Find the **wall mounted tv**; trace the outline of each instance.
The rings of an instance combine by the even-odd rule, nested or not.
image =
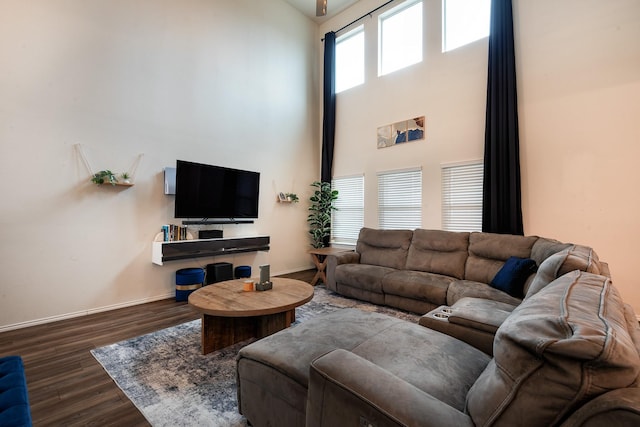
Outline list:
[[[256,172],[235,169],[180,160],[177,160],[176,169],[175,208],[175,218],[229,219],[227,220],[258,218],[258,209],[260,174]]]

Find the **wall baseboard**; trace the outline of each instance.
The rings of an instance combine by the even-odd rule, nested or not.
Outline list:
[[[0,326],[0,333],[12,330],[25,328],[53,322],[75,318],[92,314],[128,307],[175,297],[175,292],[169,292],[169,293],[127,302],[85,310],[43,318],[2,326]],[[303,267],[280,271],[271,275],[274,276],[293,273],[306,270],[314,267],[307,266]]]
[[[19,323],[2,326],[0,326],[0,333],[13,330],[64,320],[75,318],[98,313],[142,304],[175,297],[175,292],[170,292],[170,293],[117,304],[106,306],[70,313],[47,317]]]

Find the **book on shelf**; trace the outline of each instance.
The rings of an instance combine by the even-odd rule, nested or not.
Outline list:
[[[183,226],[171,224],[161,226],[161,230],[163,234],[163,242],[170,242],[183,240],[187,240],[187,226]]]

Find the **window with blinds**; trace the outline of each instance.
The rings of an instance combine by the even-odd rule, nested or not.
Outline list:
[[[442,229],[450,231],[482,231],[483,170],[483,163],[474,162],[474,163],[446,166],[442,165]]]
[[[378,173],[378,225],[380,229],[415,229],[421,227],[422,215],[422,173],[421,169],[412,169],[410,170],[383,172]]]
[[[364,175],[350,177],[334,178],[332,181],[332,189],[339,192],[335,205],[337,209],[332,212],[331,237],[331,242],[335,244],[346,244],[355,245],[360,231],[364,223]]]

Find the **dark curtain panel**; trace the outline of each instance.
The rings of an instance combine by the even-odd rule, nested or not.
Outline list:
[[[512,0],[491,0],[491,19],[489,40],[487,97],[484,162],[483,215],[483,231],[488,232],[523,235],[521,202],[521,187],[519,153],[519,140],[516,83],[515,54],[514,50]]]
[[[336,38],[334,32],[328,32],[324,38],[324,92],[323,97],[324,101],[323,114],[322,153],[321,178],[321,182],[331,182],[334,147],[336,106],[335,81],[335,42]]]

